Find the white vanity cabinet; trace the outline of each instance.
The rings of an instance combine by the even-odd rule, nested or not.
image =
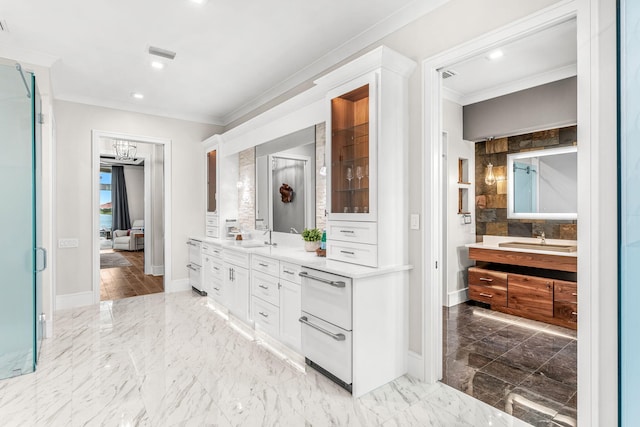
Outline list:
[[[268,334],[296,351],[300,350],[301,330],[299,322],[301,300],[300,279],[298,275],[300,269],[298,265],[259,255],[252,255],[251,299],[253,318],[256,328]]]
[[[226,306],[226,301],[224,297],[223,289],[223,269],[222,250],[219,245],[206,242],[202,242],[202,254],[204,274],[203,277],[203,282],[204,290],[216,301]]]
[[[251,318],[249,311],[249,264],[250,254],[243,250],[236,250],[228,248],[224,248],[222,252],[223,264],[223,293],[226,303],[225,305],[233,315],[245,322],[249,322]]]
[[[327,212],[327,258],[372,267],[407,264],[408,256],[407,250],[408,228],[408,79],[416,66],[415,62],[386,47],[380,47],[315,81],[329,88],[327,96]]]

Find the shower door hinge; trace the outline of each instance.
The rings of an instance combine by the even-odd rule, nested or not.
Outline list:
[[[38,113],[37,116],[37,121],[39,124],[43,124],[45,123],[44,114],[42,113]]]

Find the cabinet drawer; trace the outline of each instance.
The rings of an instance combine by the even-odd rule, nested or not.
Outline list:
[[[345,241],[370,244],[377,244],[377,223],[373,222],[332,221],[329,221],[327,225],[327,238],[331,240]]]
[[[554,280],[554,301],[563,301],[573,303],[577,303],[577,283],[573,282]]]
[[[252,268],[254,271],[258,271],[269,274],[273,276],[278,277],[280,268],[278,259],[276,260],[258,255],[252,255]]]
[[[554,318],[566,320],[573,323],[577,323],[577,313],[578,315],[577,303],[573,303],[564,301],[556,301],[554,304]]]
[[[224,305],[228,304],[225,299],[223,284],[222,281],[216,280],[210,280],[209,287],[211,294],[210,296],[219,303]]]
[[[220,246],[209,243],[202,243],[202,253],[205,254],[213,256],[215,258],[221,258],[221,255],[222,251]]]
[[[219,238],[219,228],[215,226],[211,226],[207,225],[206,228],[206,237],[211,238]]]
[[[331,241],[327,241],[327,258],[335,260],[373,267],[377,267],[377,245],[364,244],[347,242]]]
[[[249,268],[249,253],[242,250],[237,250],[229,249],[225,248],[222,252],[222,257],[224,261],[229,263],[240,267]]]
[[[206,267],[205,274],[215,280],[223,280],[223,262],[215,259],[209,258],[211,256],[205,255],[205,265]]]
[[[279,334],[279,309],[276,307],[254,296],[252,299],[252,306],[253,319],[257,327],[264,331],[270,335],[277,338]]]
[[[260,272],[254,271],[251,281],[252,282],[251,291],[252,295],[260,298],[276,306],[279,306],[279,285],[278,278]]]
[[[468,268],[468,281],[469,285],[473,285],[497,287],[497,288],[506,290],[507,282],[507,273],[474,267]]]
[[[469,284],[469,299],[481,302],[495,306],[507,306],[507,288],[498,286],[489,286]]]
[[[280,278],[297,284],[301,284],[301,278],[299,274],[301,270],[301,266],[299,265],[289,263],[281,261],[280,264]]]
[[[546,317],[553,317],[553,281],[550,279],[514,274],[508,274],[508,307],[522,311],[528,314]]]

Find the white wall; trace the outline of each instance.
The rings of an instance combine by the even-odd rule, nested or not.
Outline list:
[[[221,130],[216,126],[62,101],[54,101],[57,129],[56,221],[55,226],[58,238],[78,238],[79,244],[78,248],[61,249],[57,251],[56,270],[57,296],[92,292],[92,268],[91,247],[92,241],[91,130],[99,130],[172,139],[172,161],[173,171],[170,184],[172,188],[172,203],[173,281],[187,278],[187,252],[184,243],[189,235],[203,235],[205,204],[202,196],[205,190],[204,173],[200,141]]]
[[[446,267],[443,288],[443,304],[449,307],[458,304],[467,300],[467,267],[474,265],[474,261],[469,261],[467,243],[475,243],[475,184],[472,180],[475,175],[475,146],[473,142],[463,140],[463,109],[461,105],[443,99],[443,130],[447,132],[446,157],[447,168],[445,180],[447,199],[445,216],[446,220]],[[458,214],[458,191],[461,187],[467,189],[468,203],[468,210],[471,216],[471,223],[465,224],[462,215]],[[468,160],[468,174],[471,185],[458,185],[458,161],[460,157]]]

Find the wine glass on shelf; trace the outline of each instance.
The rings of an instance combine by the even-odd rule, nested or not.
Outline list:
[[[368,162],[365,166],[365,169],[364,174],[367,180],[367,186],[369,183],[369,166]]]
[[[349,191],[351,188],[351,181],[353,178],[353,171],[351,167],[347,167],[346,170],[346,179],[348,180],[349,184]]]
[[[363,177],[363,170],[362,166],[357,166],[356,169],[356,177],[358,180],[358,188],[362,189],[361,185],[361,181]]]

